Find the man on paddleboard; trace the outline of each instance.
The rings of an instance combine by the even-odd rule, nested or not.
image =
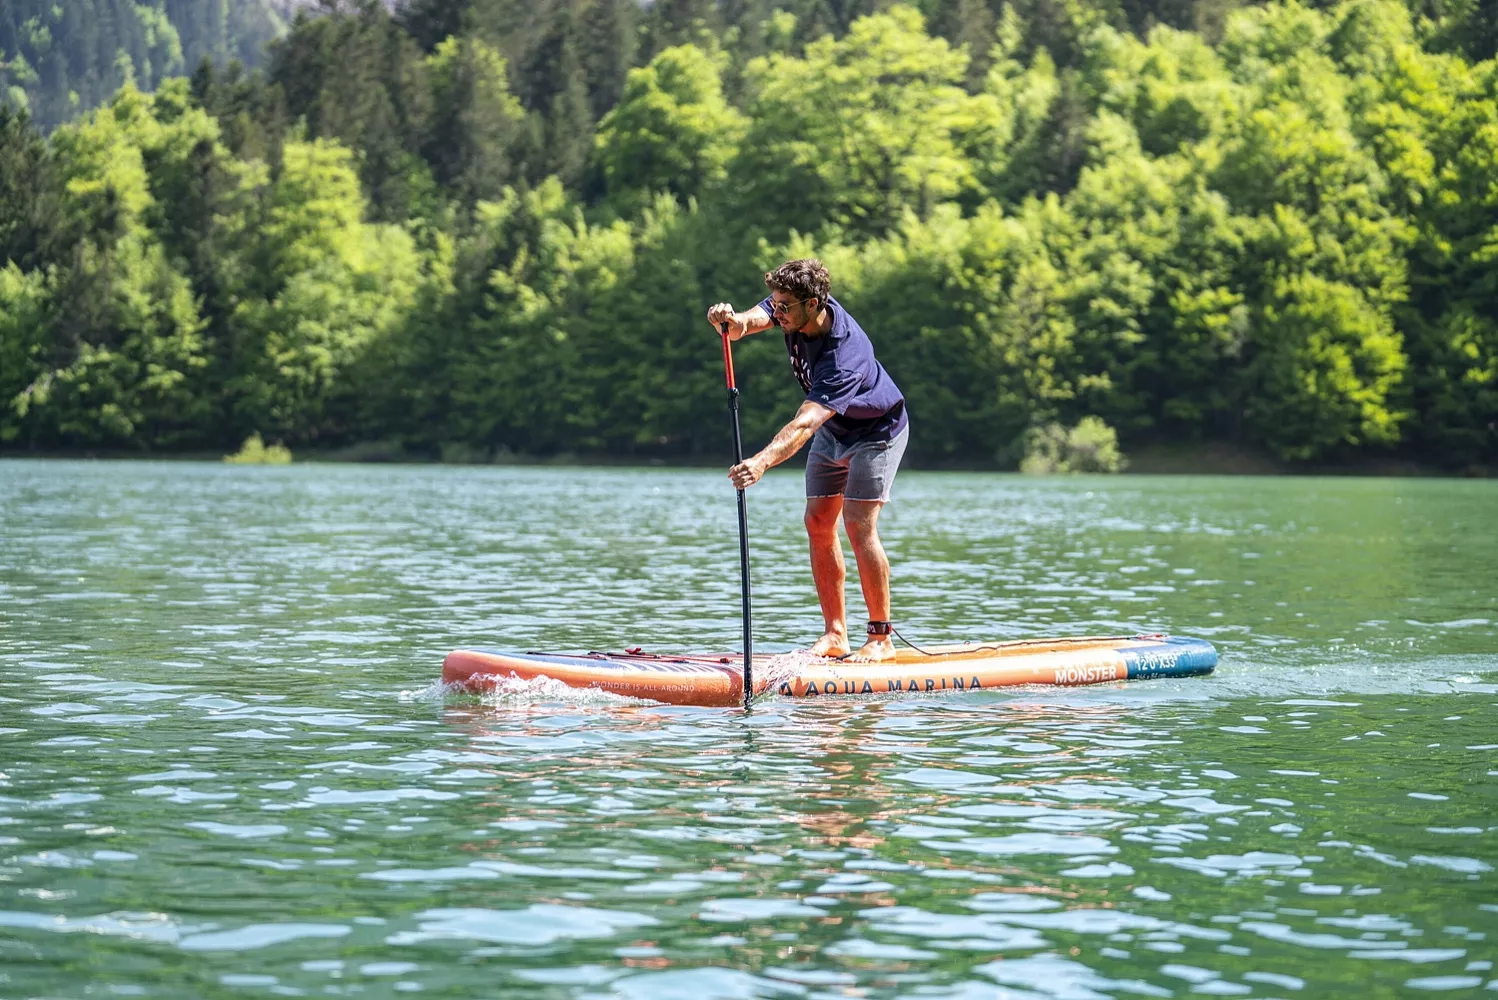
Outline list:
[[[730,303],[717,303],[706,314],[716,332],[727,322],[730,341],[777,326],[782,329],[793,370],[807,396],[795,415],[763,450],[733,467],[728,476],[739,490],[758,482],[766,470],[791,458],[810,440],[805,477],[807,502],[805,516],[814,579],[826,630],[810,652],[860,662],[877,662],[895,657],[890,631],[889,564],[877,531],[878,516],[886,501],[908,440],[908,421],[902,393],[875,357],[869,337],[830,293],[830,274],[819,259],[790,260],[764,276],[770,295],[746,312],[738,313]],[[837,527],[840,514],[852,545],[869,616],[866,643],[850,656],[844,592],[846,569]]]

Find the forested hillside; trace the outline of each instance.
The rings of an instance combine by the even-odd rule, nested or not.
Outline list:
[[[168,78],[185,75],[205,57],[224,65],[235,59],[251,67],[261,63],[266,46],[285,31],[286,21],[273,0],[5,0],[0,3],[0,102],[29,111],[34,122],[46,130],[104,103],[126,84],[151,92]]]
[[[911,402],[914,462],[1016,463],[1032,428],[1101,417],[1129,446],[1218,441],[1302,463],[1396,455],[1455,469],[1498,462],[1498,3],[1493,0],[1357,0],[1328,7],[1198,0],[933,0],[916,7],[873,2],[725,0],[498,0],[325,3],[296,16],[253,73],[230,64],[254,30],[205,15],[254,5],[88,1],[130,44],[89,43],[64,13],[56,36],[79,43],[25,66],[66,65],[69,78],[116,90],[100,110],[46,131],[67,109],[0,110],[0,448],[230,450],[252,432],[297,448],[355,446],[454,457],[599,451],[669,457],[723,452],[721,354],[702,312],[720,298],[746,307],[764,293],[759,273],[788,256],[819,254]],[[739,345],[748,444],[767,438],[799,398],[776,336]],[[36,17],[0,15],[0,32],[28,32],[36,49]]]

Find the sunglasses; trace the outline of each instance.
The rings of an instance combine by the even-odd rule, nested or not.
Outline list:
[[[780,315],[787,315],[792,306],[801,304],[811,300],[815,297],[810,297],[804,299],[785,302],[777,301],[772,299],[771,306],[774,313]]]

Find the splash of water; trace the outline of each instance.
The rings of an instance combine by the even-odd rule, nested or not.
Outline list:
[[[474,700],[485,707],[512,707],[543,704],[562,704],[581,707],[610,707],[658,704],[652,701],[619,695],[598,689],[573,687],[554,679],[542,676],[532,679],[523,679],[512,676],[496,678],[492,687],[477,694],[461,684],[444,682],[439,678],[420,688],[400,691],[398,697],[401,703],[443,703],[453,700]]]
[[[652,700],[620,695],[595,688],[572,687],[559,680],[543,676],[530,679],[523,679],[512,676],[497,679],[493,687],[480,695],[479,702],[487,707],[509,707],[547,703],[560,703],[577,707],[609,707],[657,704]]]
[[[762,697],[770,696],[782,681],[790,680],[812,664],[824,662],[823,657],[813,655],[807,650],[800,649],[774,655],[763,667],[756,667],[764,675],[766,687]]]
[[[405,690],[401,690],[398,695],[398,700],[402,703],[439,703],[445,700],[447,696],[461,690],[458,686],[448,684],[438,678],[421,688]]]

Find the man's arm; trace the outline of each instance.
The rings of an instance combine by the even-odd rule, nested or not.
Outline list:
[[[732,468],[729,475],[737,488],[744,489],[760,479],[767,470],[795,455],[825,422],[837,413],[833,410],[809,400],[804,402],[790,422],[781,429],[767,446],[755,455]]]
[[[729,339],[734,342],[745,336],[765,330],[773,325],[771,318],[759,304],[742,313],[736,312],[729,303],[719,303],[708,309],[708,321],[717,331],[724,322],[729,323]]]

